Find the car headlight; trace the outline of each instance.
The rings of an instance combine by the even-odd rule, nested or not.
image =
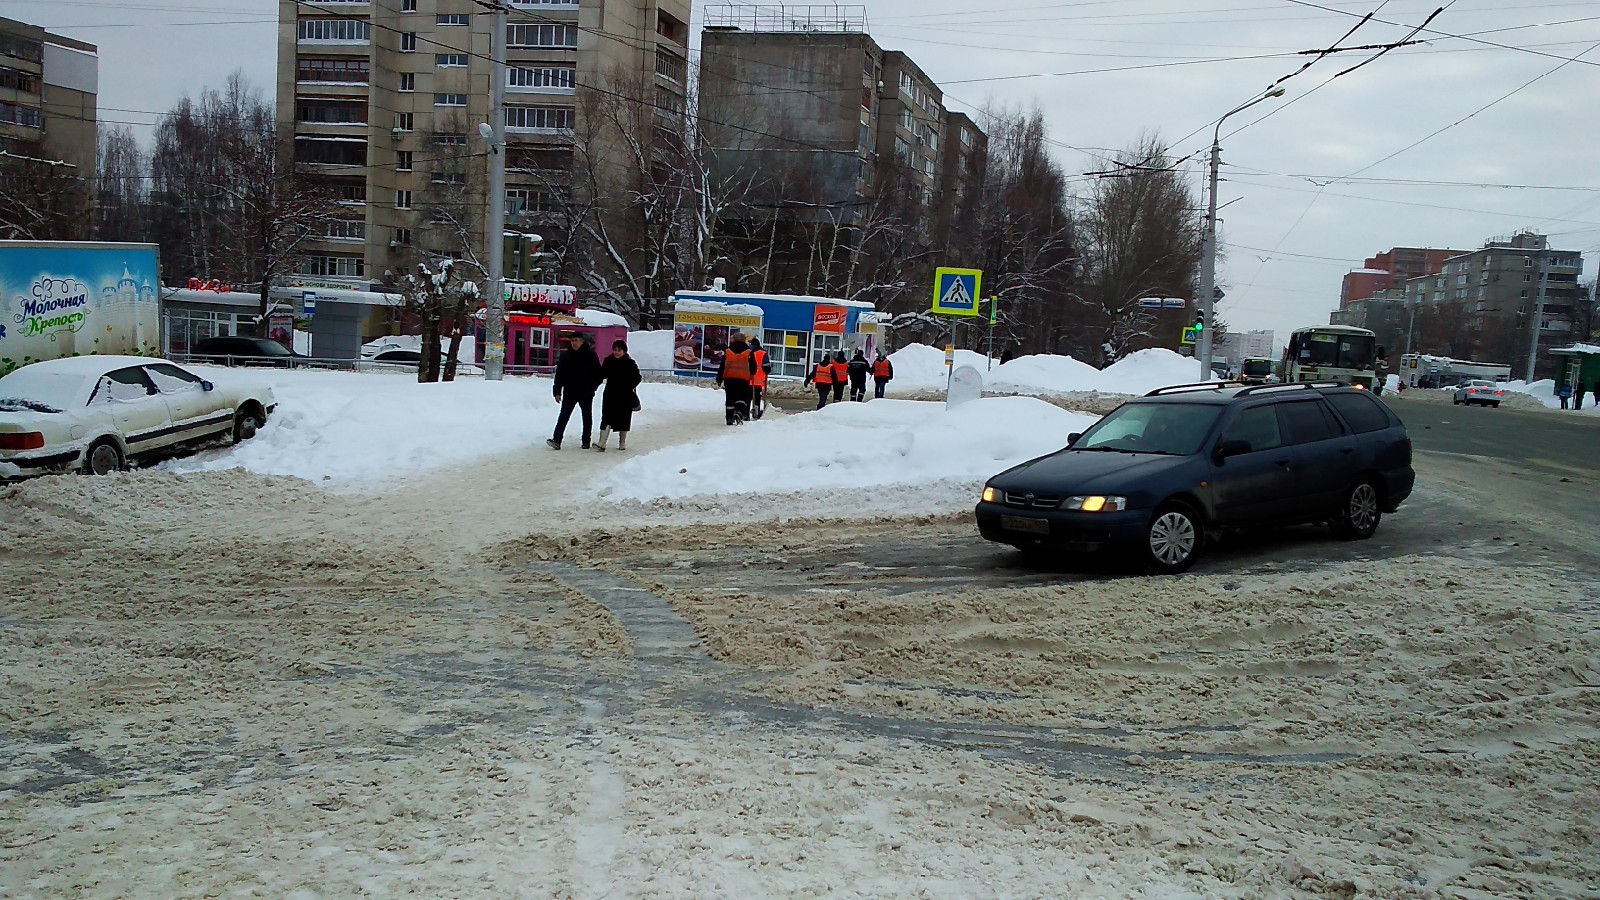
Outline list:
[[[981,499],[985,502],[997,502],[998,498],[998,492],[993,486],[985,486],[982,491]]]
[[[1089,512],[1113,512],[1122,511],[1127,508],[1127,497],[1120,496],[1086,495],[1068,497],[1063,503],[1061,508]]]

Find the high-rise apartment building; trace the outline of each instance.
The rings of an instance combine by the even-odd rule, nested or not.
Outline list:
[[[1539,321],[1540,373],[1555,365],[1543,358],[1543,348],[1567,339],[1573,330],[1575,308],[1581,296],[1578,281],[1583,265],[1580,251],[1551,249],[1546,235],[1524,232],[1486,241],[1481,249],[1448,257],[1438,274],[1410,279],[1403,286],[1409,316],[1414,311],[1417,322],[1412,338],[1414,350],[1509,364],[1520,378],[1532,334],[1529,327],[1542,299],[1542,316]]]
[[[1385,291],[1402,286],[1407,280],[1439,273],[1446,259],[1462,254],[1466,251],[1443,249],[1396,247],[1365,260],[1364,267],[1348,272],[1343,279],[1340,302],[1341,308],[1361,300],[1382,296]]]
[[[889,255],[916,268],[961,264],[948,237],[974,216],[986,158],[986,137],[967,115],[946,111],[941,90],[904,52],[883,50],[866,31],[861,7],[712,7],[702,37],[702,111],[715,155],[718,181],[748,186],[749,200],[742,211],[749,255],[769,259],[760,284],[739,284],[753,290],[831,290],[874,301],[890,299],[860,260]]]
[[[0,17],[0,153],[8,154],[9,162],[47,171],[74,184],[72,203],[81,206],[81,216],[73,216],[87,229],[96,173],[98,58],[96,46],[51,33],[39,27]],[[87,238],[87,232],[73,236]]]
[[[415,259],[418,250],[461,257],[464,244],[481,260],[487,231],[487,147],[477,128],[490,119],[492,14],[474,0],[281,0],[277,103],[280,132],[291,136],[295,164],[330,185],[348,214],[306,253],[294,279],[309,286],[367,287]],[[641,0],[623,5],[595,0],[510,0],[504,115],[507,135],[506,228],[556,238],[561,232],[549,219],[564,214],[573,186],[574,148],[585,146],[595,97],[622,97],[618,85],[629,85],[626,101],[682,116],[687,75],[689,0]],[[649,147],[653,117],[645,112],[633,135]]]

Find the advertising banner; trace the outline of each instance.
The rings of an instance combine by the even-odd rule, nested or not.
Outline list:
[[[0,241],[0,374],[32,361],[82,355],[156,355],[160,348],[159,274],[156,245]]]
[[[814,310],[813,331],[823,333],[844,334],[848,317],[848,308],[837,306],[817,305]]]
[[[748,336],[759,336],[762,322],[761,314],[718,312],[684,308],[680,305],[675,314],[673,359],[675,371],[680,374],[714,375],[721,365],[723,356],[734,331],[742,331]]]

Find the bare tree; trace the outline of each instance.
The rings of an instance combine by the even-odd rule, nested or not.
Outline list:
[[[97,156],[97,204],[94,234],[98,240],[111,241],[144,242],[149,238],[148,216],[149,178],[149,156],[140,148],[130,127],[103,123],[99,126]]]
[[[0,237],[16,240],[81,240],[87,238],[90,215],[90,191],[85,175],[70,163],[0,150]]]
[[[1096,181],[1084,202],[1080,219],[1083,259],[1077,297],[1091,310],[1112,358],[1162,343],[1152,331],[1158,317],[1140,304],[1145,298],[1193,297],[1200,261],[1198,202],[1180,173],[1171,169],[1163,146],[1153,137],[1146,137],[1110,162],[1119,174]]]

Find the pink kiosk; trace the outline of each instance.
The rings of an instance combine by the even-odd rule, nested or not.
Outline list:
[[[626,320],[612,313],[578,308],[576,288],[572,286],[507,283],[506,359],[504,368],[508,374],[546,374],[553,370],[559,353],[565,348],[558,339],[561,334],[571,332],[582,333],[602,358],[609,352],[613,341],[627,339],[628,331]],[[475,362],[482,366],[486,341],[484,313],[481,309],[477,315]]]

